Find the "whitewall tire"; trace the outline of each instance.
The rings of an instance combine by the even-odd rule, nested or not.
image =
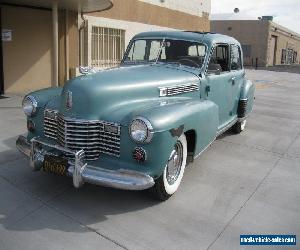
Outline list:
[[[183,133],[178,139],[173,149],[170,154],[168,162],[166,164],[163,174],[156,181],[154,186],[151,190],[155,197],[161,200],[166,200],[172,196],[177,190],[180,185],[184,172],[186,166],[187,158],[187,143],[185,135]]]

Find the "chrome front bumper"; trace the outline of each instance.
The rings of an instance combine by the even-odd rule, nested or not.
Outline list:
[[[33,138],[29,143],[25,136],[19,136],[16,143],[18,150],[30,158],[30,164],[33,170],[36,171],[41,170],[43,165],[44,157],[47,153],[42,147],[45,146],[52,149],[70,154],[74,154],[75,158],[75,163],[69,163],[69,167],[67,173],[67,175],[73,178],[73,185],[77,188],[81,187],[85,182],[97,185],[127,190],[142,190],[150,188],[154,185],[154,181],[152,177],[148,175],[135,171],[121,169],[116,171],[101,168],[90,165],[84,160],[84,150],[82,150],[75,152],[55,144],[51,144],[43,141],[37,138]]]

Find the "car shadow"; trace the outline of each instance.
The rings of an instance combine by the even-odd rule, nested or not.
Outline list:
[[[2,141],[6,145],[12,149],[0,152],[0,160],[4,159],[6,164],[0,162],[0,188],[7,189],[0,191],[0,225],[7,230],[12,231],[34,231],[46,229],[68,232],[89,232],[82,225],[92,226],[100,224],[110,218],[110,216],[117,216],[143,210],[161,204],[150,195],[148,191],[126,191],[86,184],[81,189],[75,189],[72,185],[72,179],[67,177],[59,176],[42,172],[34,172],[30,169],[28,160],[20,153],[16,150],[15,145],[16,136]]]
[[[3,140],[2,138],[1,140],[1,144],[5,146],[6,150],[0,150],[0,169],[2,165],[13,160],[18,159],[22,157],[22,154],[17,150],[16,145],[17,136],[13,137],[11,137]]]
[[[228,129],[227,131],[220,135],[215,139],[220,140],[221,140],[227,137],[233,136],[236,135],[232,130],[233,129]]]
[[[0,211],[1,216],[0,223],[4,228],[10,231],[35,231],[47,229],[66,232],[88,232],[83,225],[96,230],[101,227],[102,223],[110,219],[115,220],[114,217],[118,218],[121,215],[138,212],[160,204],[161,203],[152,199],[146,191],[125,191],[89,185],[85,185],[82,189],[76,190],[72,187],[71,187],[61,195],[45,203],[35,211],[35,208],[31,211],[20,220],[15,223],[11,223],[10,213],[6,214]],[[77,224],[77,226],[69,227],[71,226],[63,222],[65,221]],[[41,221],[41,223],[35,223],[34,220]]]
[[[11,209],[22,209],[23,203],[32,202],[38,202],[37,208],[35,205],[31,208],[18,220],[12,223],[12,219],[14,212],[2,208],[0,203],[0,223],[6,230],[13,231],[37,231],[45,229],[57,230],[57,231],[82,233],[87,232],[86,228],[78,225],[85,225],[96,230],[100,229],[103,225],[107,225],[104,221],[111,220],[115,223],[115,221],[120,215],[129,214],[128,219],[136,220],[135,216],[130,215],[130,213],[136,213],[139,219],[144,220],[139,215],[139,211],[148,210],[155,206],[165,206],[164,203],[156,200],[150,195],[149,191],[126,191],[86,184],[81,189],[75,189],[72,185],[72,178],[58,176],[41,172],[32,172],[28,164],[28,160],[21,156],[21,160],[16,160],[10,167],[16,176],[9,175],[6,178],[11,184],[24,191],[27,198],[22,203],[18,204],[18,195],[16,195],[16,205]],[[233,131],[229,130],[218,137],[217,140],[234,135]],[[4,141],[5,144],[12,146],[16,137]],[[176,199],[171,198],[166,205],[168,206],[174,202],[176,203]],[[180,189],[175,198],[180,199]],[[78,226],[70,226],[71,221]],[[4,152],[0,152],[0,159],[3,153]]]

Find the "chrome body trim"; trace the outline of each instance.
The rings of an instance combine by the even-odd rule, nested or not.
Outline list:
[[[159,96],[161,97],[172,96],[180,94],[192,92],[200,90],[199,89],[199,85],[196,83],[192,84],[188,84],[180,85],[165,87],[159,87]]]
[[[34,170],[40,170],[42,167],[45,155],[50,153],[42,149],[42,145],[59,151],[70,153],[75,156],[75,162],[69,162],[69,167],[67,173],[68,176],[73,178],[73,183],[74,187],[79,188],[85,183],[89,183],[101,186],[105,186],[119,189],[130,190],[142,190],[150,188],[154,185],[154,179],[150,176],[136,171],[120,169],[118,170],[110,170],[94,166],[86,163],[84,150],[77,151],[73,151],[60,146],[60,145],[53,144],[43,141],[38,138],[33,138],[29,143],[25,136],[19,136],[16,143],[18,149],[23,153],[30,158],[31,165]]]
[[[67,91],[66,94],[66,100],[65,107],[66,105],[66,110],[68,110],[72,109],[73,103],[73,99],[72,95],[73,96],[71,91]]]
[[[238,103],[238,108],[237,112],[238,118],[244,118],[246,114],[247,110],[248,100],[247,98],[243,99],[240,99]]]
[[[216,137],[220,136],[222,134],[233,126],[238,120],[238,118],[236,118],[230,122],[223,128],[219,131],[217,133]]]

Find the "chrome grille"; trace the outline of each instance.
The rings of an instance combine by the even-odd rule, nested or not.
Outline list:
[[[44,132],[45,136],[54,139],[56,139],[57,131],[57,112],[53,110],[45,110],[44,115]]]
[[[72,150],[77,151],[83,149],[87,160],[94,160],[98,159],[101,153],[102,153],[118,157],[120,156],[120,126],[116,124],[102,121],[95,121],[67,118],[55,111],[50,110],[46,110],[44,120],[45,132],[45,136],[56,140],[62,146]],[[117,126],[117,133],[114,133],[106,131],[106,126]],[[71,158],[71,154],[66,156]]]
[[[199,85],[195,83],[196,84],[180,85],[176,86],[164,87],[159,88],[161,97],[166,96],[171,96],[180,94],[185,93],[197,91],[199,90]]]

